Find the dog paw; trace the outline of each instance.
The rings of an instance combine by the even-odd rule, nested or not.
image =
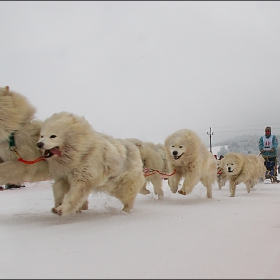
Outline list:
[[[141,189],[139,193],[145,195],[150,194],[150,191],[146,189]]]
[[[178,193],[184,195],[188,194],[185,192],[187,191],[182,190],[179,190]]]
[[[83,205],[82,206],[82,210],[88,210],[88,201],[85,201]]]
[[[124,206],[122,210],[123,211],[127,213],[129,213],[132,208],[133,208],[133,204],[129,203],[125,203],[127,204],[124,204]]]
[[[51,210],[51,212],[57,215],[61,216],[62,215],[62,211],[57,209],[58,208],[53,207]]]

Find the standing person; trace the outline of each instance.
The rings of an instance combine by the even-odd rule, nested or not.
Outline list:
[[[265,159],[265,165],[268,171],[274,171],[271,176],[275,176],[275,180],[278,180],[276,179],[277,173],[277,168],[273,168],[276,167],[277,159],[278,137],[277,139],[276,135],[271,134],[271,127],[267,126],[265,129],[265,133],[259,140],[259,149],[261,154]]]

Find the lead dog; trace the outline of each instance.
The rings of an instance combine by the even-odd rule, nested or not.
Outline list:
[[[38,148],[43,152],[49,165],[50,173],[54,181],[53,190],[55,206],[52,210],[52,212],[59,215],[63,215],[80,212],[86,202],[89,195],[92,191],[99,192],[104,192],[115,197],[121,201],[123,205],[123,211],[128,212],[133,208],[135,199],[141,188],[145,183],[145,178],[142,169],[142,163],[139,151],[135,145],[125,140],[117,139],[95,131],[85,118],[66,112],[61,112],[54,114],[45,121],[42,126],[39,140],[37,144]]]

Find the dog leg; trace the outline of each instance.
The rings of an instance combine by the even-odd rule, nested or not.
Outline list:
[[[86,184],[83,180],[79,181],[73,182],[71,187],[68,193],[64,197],[62,205],[53,208],[52,211],[54,213],[61,216],[62,215],[72,214],[77,212],[83,205],[87,199],[91,192],[91,189],[90,184]]]
[[[218,187],[219,185],[219,190],[221,190],[223,186],[225,186],[227,179],[227,178],[225,175],[224,177],[222,173],[221,175],[217,177]]]
[[[243,183],[246,185],[247,193],[250,193],[250,190],[252,185],[250,181],[251,180],[248,180]]]
[[[123,211],[127,213],[134,207],[134,202],[136,198],[136,197],[140,190],[146,182],[146,178],[143,175],[141,171],[141,173],[135,172],[136,173],[129,174],[127,177],[122,179],[121,182],[114,182],[114,184],[119,185],[119,187],[115,187],[111,190],[110,194],[120,200],[124,206],[122,210]]]
[[[206,196],[206,198],[212,198],[212,186],[210,183],[209,185],[205,186],[207,191]]]
[[[172,193],[176,193],[178,189],[179,183],[181,179],[181,176],[177,173],[176,172],[173,176],[168,178],[168,184],[172,192]]]
[[[225,179],[224,177],[221,183],[221,187],[225,186],[226,183],[228,179],[227,178],[226,176]]]
[[[184,180],[183,184],[181,188],[178,192],[179,193],[183,195],[185,195],[190,194],[193,190],[193,188],[197,185],[200,180],[200,178],[198,174],[187,174]],[[205,179],[202,183],[205,187],[205,185],[209,185]]]
[[[204,186],[206,187],[206,198],[212,198],[212,187],[215,182],[216,177],[215,174],[211,177],[212,176],[207,177],[209,176],[203,177],[201,178],[200,181],[203,185]],[[197,177],[196,180],[199,180]],[[196,185],[198,182],[195,184]]]
[[[145,195],[150,194],[150,191],[146,188],[147,184],[147,181],[140,190],[139,193]]]
[[[133,208],[134,204],[134,200],[133,203],[131,200],[131,202],[124,204],[124,206],[122,210],[123,211],[127,213],[129,213],[129,211]]]
[[[190,194],[193,190],[193,189],[196,184],[194,184],[187,178],[185,178],[182,188],[177,192],[180,194],[185,195]]]
[[[223,180],[219,180],[218,184],[219,186],[219,190],[221,190],[224,185],[225,187],[225,182]]]
[[[217,177],[218,189],[221,190],[222,186],[221,180],[218,178]]]
[[[128,191],[127,193],[120,193],[114,196],[117,198],[122,202],[124,206],[122,210],[123,211],[127,213],[131,212],[130,211],[134,206],[134,202],[136,198],[137,194],[138,193],[133,191],[131,192]],[[131,186],[131,190],[135,189],[135,186],[133,186],[132,188]]]
[[[164,193],[162,187],[162,180],[160,175],[158,174],[152,175],[153,178],[151,180],[152,183],[154,188],[154,192],[157,196],[158,194],[158,199],[161,200],[164,198]]]
[[[88,210],[88,200],[86,200],[83,205],[81,209],[82,210]]]
[[[236,183],[232,180],[230,180],[230,197],[234,197],[235,195],[236,187]]]
[[[62,180],[59,180],[54,182],[52,188],[53,188],[54,202],[54,207],[58,207],[58,206],[62,205],[64,197],[65,197],[66,193],[68,193],[70,188],[70,186],[66,181]]]

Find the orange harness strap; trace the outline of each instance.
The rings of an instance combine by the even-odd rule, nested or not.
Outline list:
[[[219,168],[217,174],[221,174],[223,172],[221,168]]]
[[[173,176],[171,175],[175,174],[176,170],[175,170],[170,174],[168,174],[161,172],[160,171],[147,168],[143,168],[144,174],[145,177],[158,173],[161,175],[166,176]]]
[[[45,160],[45,158],[46,157],[42,156],[36,159],[31,161],[25,160],[21,158],[16,150],[16,149],[11,150],[14,151],[18,158],[18,162],[19,161],[25,164],[32,164]]]

